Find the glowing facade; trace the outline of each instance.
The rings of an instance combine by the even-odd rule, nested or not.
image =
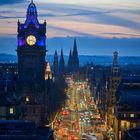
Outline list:
[[[31,90],[33,90],[35,84],[39,91],[40,90],[43,88],[43,83],[44,85],[45,77],[44,79],[46,65],[45,61],[46,49],[46,22],[45,20],[43,24],[40,24],[38,20],[37,9],[34,3],[32,2],[31,2],[28,7],[27,12],[27,16],[25,22],[23,24],[18,21],[18,33],[17,37],[18,43],[17,51],[18,55],[18,64],[19,78],[20,88],[27,87]],[[34,82],[34,86],[33,84]]]
[[[52,74],[49,62],[48,62],[46,66],[45,76],[45,80],[52,79]]]
[[[45,59],[46,53],[46,21],[43,22],[45,23],[40,24],[38,20],[37,9],[33,1],[29,4],[27,11],[27,16],[25,22],[26,23],[20,23],[20,21],[18,21],[18,33],[17,37],[18,43],[17,49],[18,59],[18,73],[19,79],[18,84],[18,95],[25,100],[21,107],[21,113],[23,109],[23,107],[25,111],[21,118],[24,120],[35,121],[37,125],[38,124],[44,124],[46,116],[46,104],[45,83],[45,75],[46,63]]]

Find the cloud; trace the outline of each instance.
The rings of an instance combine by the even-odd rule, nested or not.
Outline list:
[[[103,34],[114,35],[124,36],[128,36],[137,37],[138,39],[139,35],[127,33],[119,33],[115,32],[117,33],[111,33],[107,32]]]
[[[23,17],[19,16],[12,16],[14,17],[10,16],[1,16],[0,14],[0,19],[13,19],[18,18],[16,19],[24,18],[24,15]]]
[[[39,20],[41,19],[42,20],[46,19],[48,23],[49,37],[61,35],[59,36],[91,36],[118,37],[140,37],[140,21],[139,17],[140,11],[139,9],[133,9],[125,8],[127,9],[118,8],[116,9],[103,7],[99,8],[98,6],[94,5],[95,7],[80,6],[67,4],[46,3],[42,3],[38,2],[36,5],[38,10]],[[13,5],[8,5],[0,6],[0,26],[2,27],[0,30],[1,33],[14,34],[16,33],[17,23],[18,18],[23,23],[25,20],[28,3],[17,4],[17,3]],[[19,2],[17,1],[19,0],[15,1],[13,2]],[[8,24],[11,23],[10,25]]]
[[[65,34],[66,37],[68,32],[72,35],[75,36],[75,35],[80,36],[93,36],[93,34],[91,34],[85,33],[81,31],[82,32],[78,31],[75,30],[71,29],[70,29],[63,27],[58,27],[51,25],[48,26],[49,30],[55,30],[56,31],[55,34],[56,36],[60,36],[62,33]],[[56,33],[57,31],[57,35]]]
[[[84,8],[86,7],[78,7],[78,8],[62,4],[62,5],[60,4],[56,6],[54,4],[54,8],[52,4],[48,4],[46,8],[44,10],[44,5],[40,5],[41,10],[43,7],[43,13],[39,13],[39,17],[50,18],[63,18],[62,20],[64,20],[64,18],[70,18],[75,21],[79,21],[81,20],[83,22],[104,24],[109,25],[113,25],[126,27],[138,30],[140,29],[140,24],[136,22],[135,23],[135,19],[127,19],[123,17],[120,17],[121,14],[122,13],[125,12],[127,15],[132,12],[131,11],[131,10],[121,10],[121,12],[120,14],[120,10],[116,11],[117,10],[98,9],[97,7],[96,10],[90,9],[88,10]],[[14,15],[9,16],[5,16],[1,15],[0,17],[1,19],[18,18],[22,18],[26,16],[19,16],[21,15],[13,16]],[[2,14],[10,13],[12,11],[1,11]],[[134,10],[132,10],[134,13],[134,11],[138,14],[140,11]],[[57,20],[61,20],[62,19],[59,19]],[[48,12],[49,10],[49,14]]]
[[[26,0],[0,0],[0,5],[11,4],[19,3],[20,2],[24,2]]]
[[[43,6],[45,5],[40,5],[40,6],[44,11],[53,13],[53,16],[49,16],[49,17],[54,18],[60,18],[60,20],[68,19],[68,18],[74,21],[86,22],[91,23],[103,24],[108,25],[121,26],[126,28],[130,28],[135,30],[139,30],[140,28],[140,20],[136,19],[136,15],[138,17],[140,13],[140,10],[138,9],[118,9],[114,9],[108,8],[110,9],[104,8],[90,8],[82,6],[76,7],[72,5],[60,4],[55,5],[51,4],[46,5],[46,7]],[[42,16],[45,16],[45,12],[44,15]],[[46,16],[47,18],[47,15]]]
[[[82,37],[77,37],[77,43],[78,51],[80,55],[112,55],[112,54],[116,49],[119,53],[119,55],[124,56],[140,56],[140,50],[139,43],[140,45],[140,40],[138,37],[137,39],[131,38],[108,38]],[[54,54],[54,51],[57,49],[59,52],[62,47],[64,50],[64,54],[68,55],[69,53],[70,48],[74,47],[73,46],[73,42],[74,38],[72,37],[57,37],[53,38],[48,38],[46,42],[47,42],[47,47],[48,53],[46,54]],[[13,37],[15,38],[8,36],[4,37],[0,37],[1,46],[0,49],[0,53],[3,53],[16,54],[17,42],[16,37]]]
[[[140,38],[140,17],[139,19],[140,12],[139,8],[134,8],[130,5],[125,7],[123,6],[120,7],[115,5],[104,5],[100,6],[95,4],[88,7],[86,4],[82,6],[78,5],[63,4],[49,3],[40,3],[40,0],[36,4],[38,10],[39,20],[47,19],[48,24],[47,26],[47,30],[48,41],[47,39],[49,53],[54,53],[55,49],[63,47],[67,54],[69,53],[69,49],[73,43],[73,39],[65,38],[60,38],[56,41],[53,37],[60,36],[58,37],[75,36],[80,36],[77,41],[79,48],[79,53],[100,55],[105,54],[112,54],[113,50],[118,50],[123,55],[138,55],[139,57],[140,47],[139,48],[140,41],[136,38]],[[0,52],[16,53],[15,51],[16,47],[17,21],[19,18],[23,24],[26,16],[26,10],[28,5],[27,1],[24,3],[19,3],[26,0],[0,0],[0,35],[5,36],[14,36],[14,38],[4,39],[0,37],[1,46],[0,48]],[[98,37],[98,39],[92,38],[87,38],[90,36]],[[120,5],[124,5],[121,2]]]

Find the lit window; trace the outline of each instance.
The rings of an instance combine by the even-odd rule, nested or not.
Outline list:
[[[126,114],[124,114],[124,117],[126,117]]]
[[[134,118],[134,114],[130,114],[130,117],[133,118]]]
[[[112,114],[114,114],[114,108],[112,108]]]
[[[26,102],[28,102],[30,101],[29,97],[26,97],[25,101],[26,99]]]
[[[121,140],[121,136],[122,138],[121,134],[122,135],[120,130],[119,133],[119,140]]]
[[[14,113],[14,109],[12,108],[10,108],[9,111],[10,114],[13,114]]]

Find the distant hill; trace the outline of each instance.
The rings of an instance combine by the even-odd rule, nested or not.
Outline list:
[[[0,63],[12,63],[17,62],[17,56],[9,54],[0,53]]]
[[[83,65],[87,63],[88,61],[89,63],[92,62],[97,65],[99,64],[100,65],[111,65],[113,60],[113,57],[111,56],[94,56],[84,55],[80,55],[79,57],[80,61],[80,65]],[[140,57],[127,56],[129,57],[123,56],[125,57],[119,57],[119,64],[122,65],[126,65],[130,64],[135,65],[139,65],[140,63]],[[9,54],[2,54],[4,53],[0,54],[0,63],[12,63],[17,62],[17,56]],[[53,62],[53,57],[55,56],[51,55],[47,55],[46,57],[46,61],[49,61],[51,65]],[[65,60],[66,65],[67,64],[68,58],[68,56],[64,56]]]
[[[97,55],[98,56],[102,56],[107,55],[112,56],[114,51],[117,51],[119,54],[119,56],[136,56],[140,57],[140,38],[110,38],[84,37],[78,37],[78,36],[76,37],[77,43],[78,54],[83,55],[88,55],[93,56]],[[49,54],[53,55],[55,51],[56,49],[59,55],[62,47],[65,55],[69,55],[69,51],[73,48],[74,38],[75,37],[55,37],[53,38],[47,38],[46,42],[47,42],[46,46],[48,51],[47,54],[49,53]],[[4,53],[17,55],[16,54],[17,45],[17,41],[16,36],[13,37],[7,36],[1,37],[0,35],[0,43],[1,41],[0,48],[0,53]]]

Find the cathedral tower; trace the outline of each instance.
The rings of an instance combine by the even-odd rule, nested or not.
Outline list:
[[[77,48],[76,38],[74,41],[74,44],[72,56],[72,70],[75,71],[73,72],[78,71],[79,67],[79,61]]]
[[[116,95],[116,91],[120,82],[121,78],[120,65],[119,67],[118,58],[118,52],[115,51],[114,53],[113,64],[111,68],[111,73],[110,78],[109,89],[108,104],[108,121],[109,125],[113,127],[115,130],[115,113],[114,115],[115,109],[115,105],[117,101]]]
[[[120,75],[120,67],[118,61],[118,52],[116,51],[115,50],[113,59],[112,72],[112,76],[116,76],[115,77]]]
[[[61,74],[64,73],[65,67],[65,63],[63,53],[63,49],[61,49],[61,52],[59,64],[59,71]]]
[[[70,71],[71,73],[72,67],[72,57],[71,48],[70,50],[68,62],[68,71]]]
[[[18,43],[17,49],[18,59],[18,66],[19,78],[19,82],[21,89],[21,90],[26,87],[27,88],[32,91],[38,91],[38,92],[42,90],[44,85],[45,79],[45,70],[46,62],[45,64],[46,46],[46,21],[43,22],[45,23],[40,24],[38,20],[37,10],[36,6],[32,1],[29,5],[27,10],[27,14],[26,18],[25,23],[20,23],[20,21],[18,21],[18,33],[17,37]]]
[[[53,65],[53,72],[54,76],[58,76],[59,68],[58,59],[58,55],[56,49],[55,51]]]
[[[111,72],[110,83],[111,88],[110,86],[111,91],[110,94],[111,92],[111,97],[110,101],[113,106],[116,102],[116,98],[115,93],[120,81],[120,67],[118,61],[118,52],[115,51],[114,54],[113,60],[113,64],[111,68]]]

